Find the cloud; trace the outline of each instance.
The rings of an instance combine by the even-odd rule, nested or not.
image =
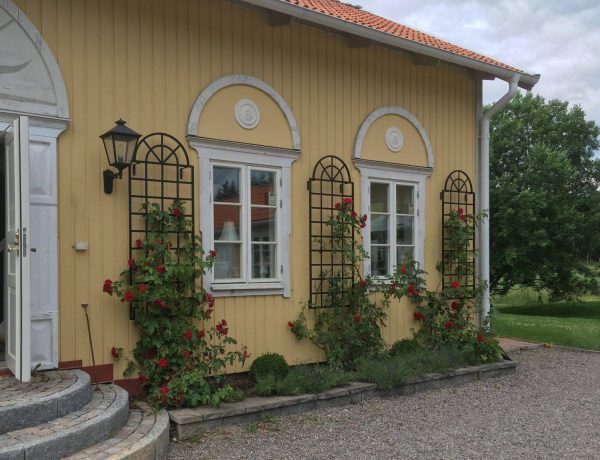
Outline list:
[[[549,99],[557,98],[582,107],[589,118],[600,124],[600,45],[600,1],[592,0],[498,0],[491,2],[476,0],[422,0],[418,3],[411,0],[361,0],[360,4],[367,10],[473,50],[533,73],[539,73],[543,76],[532,92]],[[495,81],[485,84],[484,98],[487,103],[497,99],[506,91],[506,83]]]

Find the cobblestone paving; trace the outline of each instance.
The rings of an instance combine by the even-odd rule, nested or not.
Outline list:
[[[116,392],[111,386],[105,385],[99,385],[99,391],[92,392],[92,397],[89,403],[84,406],[81,410],[73,412],[65,416],[37,426],[14,431],[0,435],[0,449],[4,449],[14,447],[19,444],[29,441],[37,441],[44,437],[54,435],[79,424],[86,422],[103,414],[112,404],[116,397]]]
[[[600,459],[600,354],[541,348],[511,354],[519,365],[515,374],[466,384],[461,386],[388,399],[377,397],[358,405],[319,410],[304,414],[276,419],[267,418],[261,422],[244,426],[226,427],[206,434],[190,442],[171,442],[169,459],[384,459],[454,459],[475,458],[498,459]]]
[[[77,382],[77,374],[61,371],[55,372],[51,371],[41,373],[34,375],[31,381],[27,383],[20,382],[13,377],[5,377],[0,380],[0,407],[16,406],[24,402],[30,402],[48,397],[65,389],[73,385]]]

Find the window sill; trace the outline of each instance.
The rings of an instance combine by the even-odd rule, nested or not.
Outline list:
[[[222,297],[253,296],[284,295],[284,285],[280,282],[273,282],[269,283],[244,284],[224,283],[222,284],[214,283],[210,286],[215,298]]]

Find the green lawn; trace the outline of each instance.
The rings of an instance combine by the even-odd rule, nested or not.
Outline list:
[[[491,322],[494,333],[498,336],[528,340],[596,350],[600,350],[600,302],[595,302],[528,305],[522,306],[499,306],[494,309]]]

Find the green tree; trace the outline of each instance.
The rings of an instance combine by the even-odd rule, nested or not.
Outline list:
[[[600,162],[593,153],[600,148],[600,128],[592,121],[586,120],[584,111],[578,106],[569,107],[568,103],[556,100],[546,101],[540,96],[518,94],[492,121],[491,129],[490,190],[491,244],[491,287],[494,292],[504,293],[516,285],[550,289],[553,298],[562,298],[587,290],[597,289],[597,283],[593,273],[583,263],[600,245],[600,232],[598,232],[600,190]]]

